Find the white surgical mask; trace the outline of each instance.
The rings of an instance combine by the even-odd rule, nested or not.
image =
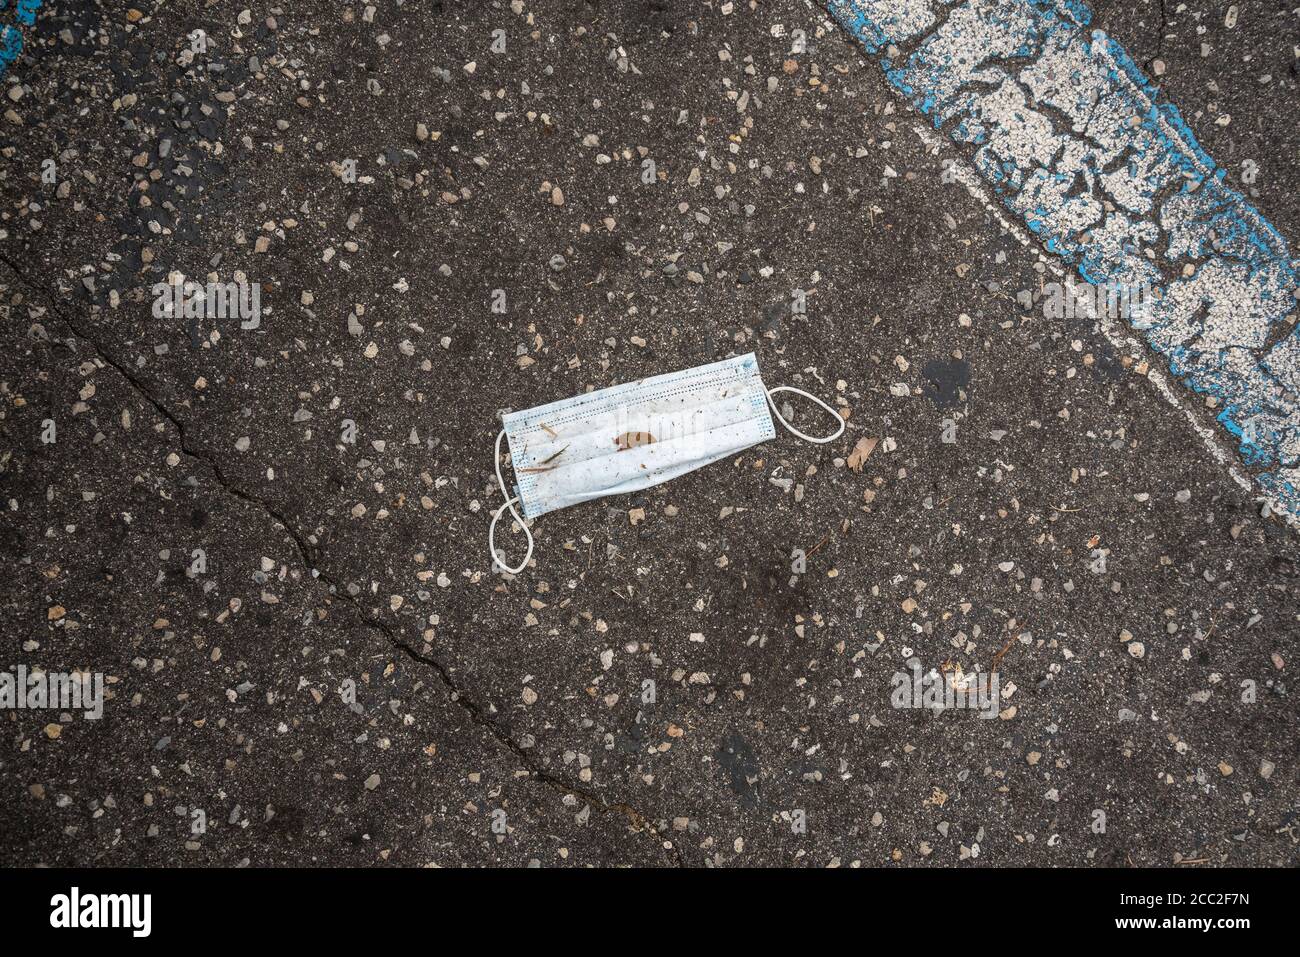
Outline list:
[[[609,388],[503,416],[503,429],[496,439],[495,472],[506,502],[495,511],[488,534],[493,561],[507,572],[518,573],[526,567],[534,547],[531,533],[514,506],[519,502],[528,520],[563,507],[608,495],[623,494],[651,487],[775,437],[772,415],[793,434],[813,443],[827,443],[842,435],[846,424],[830,405],[802,390],[787,386],[765,389],[754,353]],[[771,395],[786,390],[813,400],[836,419],[836,432],[823,438],[806,435],[792,427],[777,410]],[[494,542],[496,522],[508,508],[528,538],[528,552],[518,567],[510,568],[497,553]],[[516,495],[511,497],[500,472],[501,438],[507,438],[517,480]]]

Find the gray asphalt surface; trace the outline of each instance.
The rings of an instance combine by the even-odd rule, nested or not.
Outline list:
[[[1044,281],[1036,260],[956,183],[915,134],[916,117],[817,6],[798,2],[436,2],[245,4],[220,1],[122,4],[48,1],[0,100],[0,547],[4,666],[103,672],[110,696],[100,722],[56,711],[0,711],[0,861],[6,864],[784,865],[1294,865],[1300,862],[1297,710],[1290,686],[1300,624],[1298,539],[1238,486],[1142,374],[1159,358],[1115,351],[1090,320],[1050,320],[1015,299]],[[493,572],[486,545],[499,414],[753,350],[769,385],[794,384],[840,405],[847,433],[828,447],[778,439],[644,493],[584,504],[537,520],[535,564],[517,577]],[[1300,237],[1300,17],[1280,2],[1249,3],[1229,31],[1222,3],[1094,3],[1095,21],[1160,78],[1209,153],[1227,168],[1258,162],[1255,203],[1292,241]],[[1004,697],[998,718],[891,708],[891,675],[915,657],[925,668],[999,669]],[[152,287],[172,274],[261,283],[261,328],[154,316]],[[880,440],[859,471],[846,461],[861,438]],[[790,314],[791,290],[809,291],[807,315]],[[187,58],[194,29],[208,35],[208,52]],[[791,550],[807,552],[807,573],[791,575]],[[194,548],[205,550],[206,572],[187,574]],[[806,31],[808,50],[791,54],[790,30]],[[817,431],[815,412],[799,407],[795,424]]]

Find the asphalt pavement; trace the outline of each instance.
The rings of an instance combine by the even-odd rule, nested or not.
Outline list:
[[[7,668],[103,675],[103,717],[53,707],[0,709],[0,862],[9,865],[1275,866],[1300,864],[1299,726],[1289,674],[1300,654],[1300,545],[1248,456],[1217,424],[1214,397],[1189,389],[1140,333],[1087,316],[1050,318],[1042,303],[1061,258],[945,170],[968,162],[822,5],[801,0],[627,0],[111,3],[47,0],[0,83],[0,612]],[[540,516],[531,566],[515,576],[494,571],[486,537],[501,498],[492,465],[501,414],[753,351],[767,386],[796,385],[838,408],[846,433],[826,446],[778,437],[667,483]],[[1243,195],[1287,240],[1300,241],[1300,13],[1280,2],[1095,2],[1091,24],[1127,49]],[[996,672],[998,699],[989,709],[899,707],[897,690],[931,672],[949,684]],[[167,283],[233,283],[246,298],[218,317],[168,307]],[[826,414],[784,394],[795,426],[817,432]],[[513,562],[526,544],[507,516],[497,538]]]

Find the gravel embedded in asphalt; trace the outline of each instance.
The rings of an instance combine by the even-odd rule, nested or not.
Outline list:
[[[1048,319],[1041,300],[1051,272],[957,182],[917,134],[918,117],[819,6],[798,2],[374,2],[100,4],[47,3],[6,75],[0,132],[0,540],[7,667],[104,674],[104,717],[57,709],[0,711],[0,860],[6,864],[929,865],[1297,865],[1297,715],[1286,680],[1300,628],[1297,535],[1239,485],[1146,377],[1159,356],[1115,347],[1090,319]],[[501,414],[753,350],[769,386],[795,384],[839,409],[846,434],[821,447],[786,435],[647,491],[593,501],[536,519],[533,565],[515,577],[493,571],[486,530],[501,501],[491,458]],[[1229,28],[1219,3],[1095,3],[1095,25],[1117,38],[1181,109],[1207,151],[1227,170],[1258,164],[1250,198],[1289,239],[1300,237],[1297,13],[1248,4]],[[998,672],[996,714],[894,708],[894,674]],[[257,283],[259,313],[210,318],[158,307],[159,283]],[[827,414],[787,394],[777,408],[814,434]],[[497,541],[516,562],[525,542],[504,517]],[[1215,410],[1186,393],[1193,417],[1211,425]]]

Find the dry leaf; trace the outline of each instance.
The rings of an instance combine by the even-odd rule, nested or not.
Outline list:
[[[640,446],[651,444],[656,441],[652,434],[647,432],[626,432],[616,437],[614,441],[620,450],[626,450]]]
[[[856,472],[861,472],[864,464],[873,452],[878,443],[879,439],[868,437],[863,437],[858,440],[850,454],[847,461],[849,468]]]

